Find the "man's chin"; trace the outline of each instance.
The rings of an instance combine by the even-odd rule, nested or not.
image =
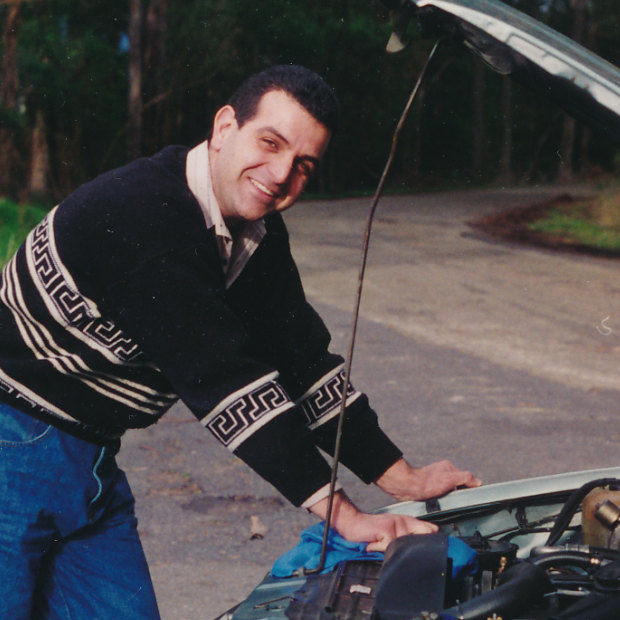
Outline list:
[[[248,212],[246,220],[250,222],[253,221],[258,221],[276,210],[272,208],[261,208],[259,209],[254,209]]]
[[[277,212],[284,210],[285,206],[277,203],[265,203],[261,204],[255,205],[246,210],[245,214],[247,221],[255,221],[259,220],[272,213]]]
[[[294,204],[294,201],[281,201],[279,202],[246,204],[242,210],[241,208],[239,219],[249,222],[253,221],[257,221],[272,213],[284,211]]]

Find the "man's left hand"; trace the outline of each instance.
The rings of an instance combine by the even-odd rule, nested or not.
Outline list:
[[[383,490],[400,501],[411,500],[419,501],[441,496],[460,487],[476,487],[482,484],[480,480],[469,471],[459,470],[453,463],[448,460],[439,461],[419,468],[414,468],[401,458],[376,480],[376,484]]]

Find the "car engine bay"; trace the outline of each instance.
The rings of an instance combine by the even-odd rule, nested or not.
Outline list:
[[[430,512],[422,518],[440,525],[438,534],[404,536],[393,542],[382,561],[343,561],[331,572],[304,575],[303,570],[292,579],[275,579],[268,575],[244,603],[222,617],[230,620],[284,618],[304,620],[618,620],[620,616],[620,478],[595,478],[574,489]],[[455,575],[447,547],[451,537],[466,543],[476,554],[475,564]],[[399,504],[387,510],[399,512]]]

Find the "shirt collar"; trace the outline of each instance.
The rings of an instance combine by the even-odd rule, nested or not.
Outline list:
[[[228,288],[244,268],[266,233],[265,225],[263,220],[246,222],[234,240],[223,218],[213,190],[209,160],[208,141],[204,141],[188,152],[186,163],[186,176],[189,188],[199,204],[208,230],[214,227],[218,246],[218,249],[222,262]]]

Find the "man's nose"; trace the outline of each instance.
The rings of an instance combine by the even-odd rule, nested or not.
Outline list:
[[[294,158],[290,155],[283,153],[273,159],[270,163],[269,169],[275,183],[281,185],[287,182],[290,176],[294,163]]]

